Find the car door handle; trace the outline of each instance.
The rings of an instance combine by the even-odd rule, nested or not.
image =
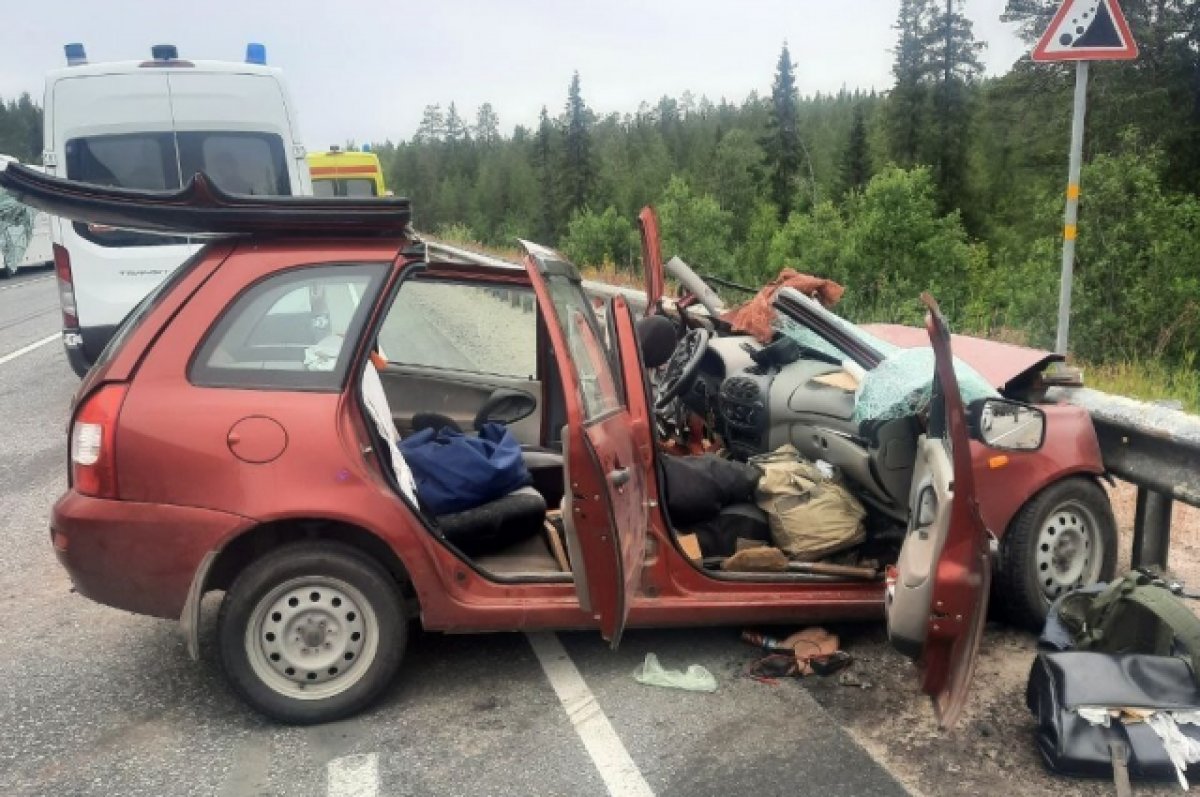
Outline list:
[[[622,467],[611,470],[608,474],[608,479],[614,486],[619,487],[623,486],[628,483],[631,477],[631,470],[627,467]]]

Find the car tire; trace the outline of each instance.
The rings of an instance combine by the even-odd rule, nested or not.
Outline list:
[[[292,724],[311,724],[339,720],[361,711],[375,701],[393,680],[405,652],[408,630],[397,585],[385,569],[362,552],[340,543],[318,541],[289,544],[251,563],[234,579],[221,604],[217,630],[220,661],[233,690],[254,709],[277,721]]]
[[[1025,504],[1010,523],[1002,544],[994,594],[1004,617],[1012,624],[1040,633],[1052,600],[1076,588],[1111,579],[1115,571],[1118,539],[1116,523],[1107,494],[1096,481],[1088,477],[1071,477],[1050,485]]]

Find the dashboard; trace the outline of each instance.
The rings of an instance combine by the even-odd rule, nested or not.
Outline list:
[[[712,338],[701,361],[697,379],[681,398],[688,408],[715,425],[715,429],[735,459],[746,459],[790,443],[806,458],[831,462],[851,481],[861,486],[880,508],[898,516],[907,510],[908,492],[918,430],[908,418],[874,427],[868,440],[853,419],[855,392],[826,383],[819,378],[842,373],[842,367],[821,359],[803,357],[781,366],[759,366],[750,355],[762,347],[749,335]]]

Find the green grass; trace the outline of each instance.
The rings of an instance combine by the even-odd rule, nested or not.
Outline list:
[[[1171,365],[1158,360],[1138,360],[1099,364],[1083,364],[1085,385],[1106,392],[1147,400],[1177,400],[1182,402],[1184,411],[1200,415],[1200,374],[1195,365],[1195,358],[1180,365]]]

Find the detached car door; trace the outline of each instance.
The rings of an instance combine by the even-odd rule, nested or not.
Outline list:
[[[926,327],[937,358],[927,432],[919,440],[910,498],[910,521],[896,567],[889,571],[886,602],[889,639],[898,649],[918,661],[922,690],[930,696],[940,728],[954,725],[964,708],[985,621],[991,574],[990,537],[980,517],[975,496],[967,420],[953,368],[949,329],[934,299],[926,294],[921,297],[927,306]]]
[[[537,293],[563,382],[567,427],[563,435],[566,476],[563,516],[580,603],[598,619],[602,635],[616,647],[624,628],[630,607],[638,589],[644,559],[648,517],[645,457],[635,438],[635,422],[618,389],[612,352],[608,349],[576,268],[555,252],[532,243],[521,242],[526,252],[525,265]]]

